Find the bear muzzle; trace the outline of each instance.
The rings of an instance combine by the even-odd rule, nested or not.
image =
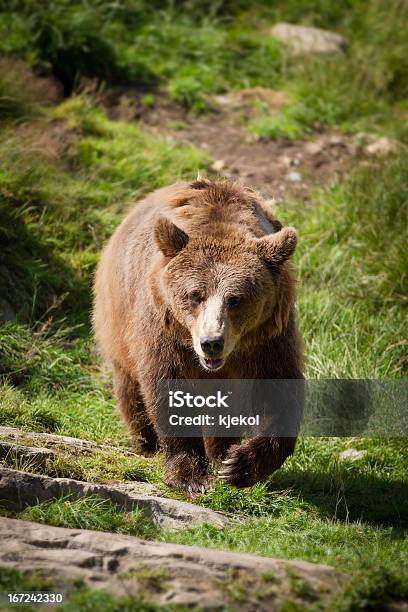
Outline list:
[[[203,352],[203,356],[200,356],[200,361],[205,368],[209,370],[217,370],[221,368],[224,363],[224,359],[222,359],[222,354],[224,347],[224,339],[222,335],[215,335],[213,336],[204,336],[200,338],[200,345]]]

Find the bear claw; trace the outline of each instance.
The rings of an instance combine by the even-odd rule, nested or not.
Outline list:
[[[221,470],[218,473],[218,478],[222,481],[231,485],[241,488],[252,486],[257,481],[254,471],[251,459],[248,455],[248,448],[247,450],[243,444],[239,446],[231,447],[229,453],[230,457],[222,462]]]
[[[211,475],[206,474],[193,480],[187,480],[181,477],[174,476],[166,480],[166,484],[171,487],[180,491],[184,491],[191,497],[198,494],[205,494],[211,484],[213,479]]]

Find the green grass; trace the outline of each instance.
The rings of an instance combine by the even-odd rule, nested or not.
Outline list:
[[[206,546],[281,558],[300,559],[332,565],[350,575],[350,580],[330,604],[330,610],[376,609],[379,602],[408,597],[408,577],[405,569],[408,546],[406,535],[408,516],[406,440],[316,439],[300,440],[295,454],[268,483],[257,485],[247,490],[237,490],[219,483],[213,491],[196,501],[216,510],[232,511],[242,517],[243,521],[236,526],[220,530],[205,525],[189,530],[164,534],[165,541]],[[339,461],[338,454],[348,446],[366,451],[364,456],[356,462]]]
[[[30,95],[26,92],[20,77],[15,71],[10,64],[0,62],[0,125],[10,120],[19,121],[29,118],[38,113],[38,108]]]
[[[261,114],[251,122],[249,128],[250,134],[259,138],[277,138],[283,136],[296,139],[317,126],[326,125],[339,127],[348,132],[366,131],[389,134],[402,138],[407,138],[406,125],[402,109],[408,95],[408,69],[405,34],[408,17],[407,4],[398,0],[384,4],[380,2],[343,2],[332,8],[317,0],[304,2],[262,2],[263,9],[249,12],[249,18],[256,28],[278,21],[285,21],[333,29],[344,36],[350,45],[346,52],[325,56],[288,57],[283,53],[285,61],[280,82],[291,94],[290,102],[280,112],[272,114]]]
[[[350,574],[350,580],[330,604],[330,609],[337,610],[375,609],[386,601],[408,597],[408,576],[405,570],[408,551],[407,529],[408,515],[406,440],[354,439],[308,439],[299,440],[295,455],[271,479],[269,483],[257,485],[247,490],[237,490],[219,483],[213,491],[196,501],[215,510],[233,512],[243,517],[245,521],[234,527],[218,530],[208,526],[201,526],[191,530],[164,534],[165,541],[203,546],[289,559],[300,559],[332,565]],[[338,454],[348,446],[366,451],[363,458],[355,462],[339,461]]]
[[[123,513],[118,512],[111,501],[92,496],[77,500],[73,500],[68,497],[64,497],[57,500],[37,505],[29,508],[17,515],[17,518],[57,526],[61,526],[76,529],[88,529],[100,531],[107,531],[151,539],[157,534],[157,527],[146,518],[142,511],[137,509],[131,512]]]
[[[404,231],[408,221],[408,191],[407,154],[388,159],[386,164],[374,163],[353,173],[347,181],[316,192],[311,207],[303,208],[294,204],[282,210],[283,216],[298,228],[301,238],[297,255],[299,278],[299,318],[309,355],[307,373],[310,378],[350,378],[403,377],[407,371],[407,344],[404,338],[407,301],[406,293],[408,262]]]
[[[82,312],[85,301],[89,295],[89,275],[95,265],[100,248],[113,229],[127,201],[151,189],[183,176],[190,176],[206,165],[207,157],[190,146],[181,147],[168,140],[155,138],[143,133],[137,125],[107,120],[102,111],[88,97],[74,97],[57,107],[48,123],[33,124],[30,131],[15,134],[6,130],[0,144],[1,179],[0,206],[2,221],[0,233],[6,246],[1,259],[5,263],[9,253],[13,251],[14,269],[11,273],[4,263],[1,271],[0,282],[14,304],[25,304],[24,319],[31,317],[38,322],[38,309],[45,318],[48,314],[55,316],[59,302],[64,300],[64,312],[69,311],[73,320],[77,305]],[[55,151],[57,159],[47,156],[47,149]],[[14,248],[17,237],[21,244],[17,253]],[[40,138],[44,131],[48,136],[44,143]],[[87,318],[79,317],[81,323],[87,322]],[[28,270],[26,263],[29,258],[30,264]]]
[[[133,44],[126,46],[125,57],[129,59],[143,55],[148,65],[152,65],[157,75],[172,98],[188,108],[199,111],[211,108],[211,95],[222,92],[230,88],[238,88],[276,82],[281,71],[281,56],[279,44],[269,36],[254,34],[249,30],[236,28],[217,23],[205,17],[197,25],[189,14],[180,15],[170,12],[158,13],[156,18],[152,18],[139,32]]]

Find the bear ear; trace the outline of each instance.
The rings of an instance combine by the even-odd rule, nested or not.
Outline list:
[[[292,227],[286,227],[273,234],[263,237],[256,240],[258,254],[263,259],[272,267],[281,265],[285,261],[292,255],[295,250],[297,243],[297,237],[296,230]]]
[[[167,218],[162,215],[157,221],[155,225],[154,232],[155,239],[158,246],[161,251],[166,257],[173,258],[187,245],[189,238],[186,233]]]
[[[203,190],[208,188],[211,184],[210,180],[203,176],[198,172],[196,180],[190,183],[190,187],[197,190]]]

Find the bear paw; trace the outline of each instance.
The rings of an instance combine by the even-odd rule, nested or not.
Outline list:
[[[194,477],[188,478],[180,474],[172,474],[166,478],[165,483],[169,486],[180,491],[184,491],[191,497],[198,494],[205,494],[211,484],[213,477],[211,474],[205,473],[206,474],[196,475]]]
[[[222,462],[222,467],[218,474],[218,476],[222,481],[239,488],[249,487],[256,483],[259,479],[256,474],[254,459],[250,450],[246,444],[230,446],[226,459]]]
[[[212,478],[208,471],[208,464],[205,458],[196,456],[182,452],[169,458],[166,462],[166,477],[165,481],[167,485],[178,490],[186,492],[191,496],[195,494],[204,494],[209,486]]]

